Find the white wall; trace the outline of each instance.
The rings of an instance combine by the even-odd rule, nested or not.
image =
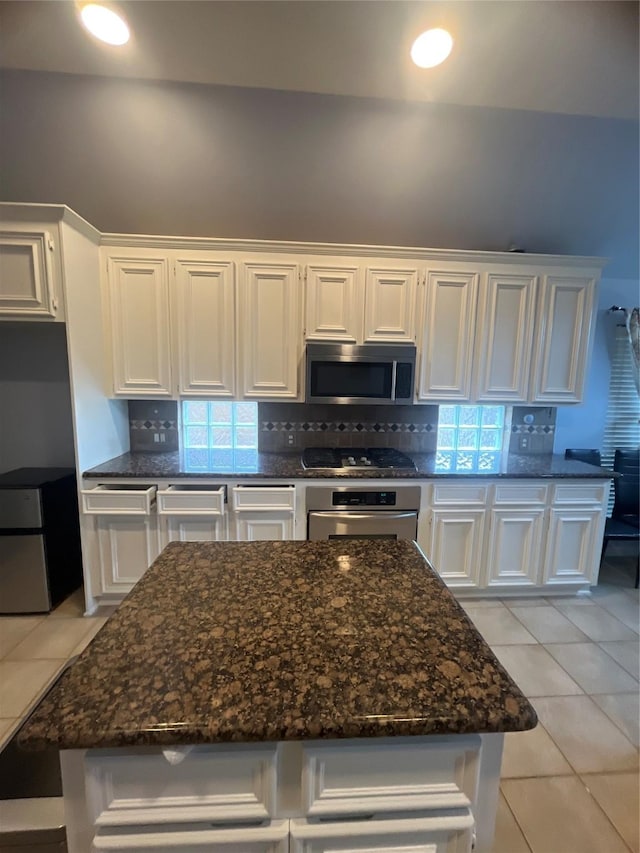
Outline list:
[[[639,281],[624,279],[603,279],[600,284],[596,327],[591,365],[587,378],[584,401],[582,405],[558,407],[554,446],[554,453],[563,453],[566,447],[583,448],[600,448],[604,432],[609,392],[611,329],[622,316],[609,314],[608,309],[613,305],[632,307],[640,305]]]
[[[69,373],[64,324],[34,322],[8,323],[3,321],[0,325],[0,473],[24,466],[75,466]]]

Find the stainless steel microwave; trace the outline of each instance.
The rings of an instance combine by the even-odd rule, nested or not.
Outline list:
[[[306,403],[384,404],[409,404],[413,402],[416,350],[414,345],[362,345],[318,344],[307,344],[306,359]]]

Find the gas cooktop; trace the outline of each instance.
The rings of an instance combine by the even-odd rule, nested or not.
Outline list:
[[[302,464],[305,469],[335,469],[339,470],[352,469],[402,469],[417,470],[411,458],[402,452],[391,448],[321,448],[305,448],[302,454]]]

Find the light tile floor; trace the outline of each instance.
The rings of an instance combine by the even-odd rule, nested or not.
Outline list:
[[[506,735],[494,853],[640,853],[638,764],[639,728],[639,592],[631,587],[634,567],[611,560],[604,565],[600,583],[591,596],[575,598],[545,597],[461,601],[465,609],[516,682],[532,701],[541,721],[534,731]],[[104,616],[83,618],[83,597],[77,592],[48,616],[0,617],[0,747],[7,742],[70,658],[80,653],[106,621]]]

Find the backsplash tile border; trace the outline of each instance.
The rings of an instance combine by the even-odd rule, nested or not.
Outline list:
[[[263,432],[346,432],[354,433],[371,432],[391,432],[430,433],[437,429],[437,424],[426,423],[368,422],[356,421],[358,422],[342,421],[329,422],[321,421],[262,421],[259,429]]]

